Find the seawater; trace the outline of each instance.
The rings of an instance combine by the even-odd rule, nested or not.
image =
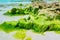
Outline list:
[[[32,0],[0,0],[0,2],[30,2]]]

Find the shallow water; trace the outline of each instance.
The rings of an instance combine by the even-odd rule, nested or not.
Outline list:
[[[30,30],[26,32],[26,37],[31,37],[32,39],[33,40],[38,40],[36,39],[41,40],[60,40],[60,34],[56,34],[53,32],[45,32],[45,35],[37,34],[33,32]],[[0,31],[0,40],[19,40],[13,37],[13,35],[17,32],[15,31],[8,34],[3,31]]]

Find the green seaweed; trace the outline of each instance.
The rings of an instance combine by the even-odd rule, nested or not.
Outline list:
[[[27,37],[26,40],[32,40],[32,38],[31,37]]]
[[[38,13],[39,8],[34,8],[31,6],[23,8],[22,7],[20,8],[13,8],[10,10],[9,10],[5,13],[3,14],[6,15],[14,16],[19,15],[29,15],[27,14],[32,15],[37,15]]]
[[[24,39],[26,36],[26,30],[22,30],[24,29],[17,31],[16,34],[12,35],[16,38],[19,39],[24,40]]]
[[[16,34],[14,34],[14,37],[19,39],[24,40],[25,37],[26,37],[26,30],[32,30],[33,32],[36,32],[36,33],[42,33],[43,34],[44,32],[46,32],[46,31],[54,31],[55,33],[60,34],[60,12],[59,11],[60,11],[60,9],[58,8],[55,9],[55,6],[52,5],[50,4],[46,7],[47,4],[44,4],[44,3],[40,5],[39,5],[39,3],[38,3],[37,4],[35,3],[35,4],[29,6],[29,4],[27,6],[24,7],[24,5],[23,4],[19,4],[19,8],[13,8],[11,10],[9,10],[6,13],[3,14],[8,16],[9,15],[9,16],[20,16],[20,15],[29,15],[29,17],[28,18],[21,18],[18,21],[8,21],[1,24],[0,24],[0,30],[2,30],[8,33],[14,31],[14,30],[19,30],[19,31],[17,31],[17,33]],[[33,40],[30,37],[26,38],[26,40]],[[37,9],[35,6],[37,6],[38,5]],[[41,13],[41,10],[42,10],[42,13]],[[3,6],[2,4],[1,6]],[[53,10],[51,8],[53,8]],[[46,11],[46,13],[44,13]],[[59,13],[57,13],[58,11]],[[47,9],[47,10],[44,10]],[[51,12],[51,15],[50,12]],[[34,5],[36,5],[34,6]],[[54,4],[55,5],[55,4]],[[44,5],[44,6],[43,5]],[[55,10],[54,10],[55,9]],[[0,10],[1,11],[1,10]]]
[[[56,34],[60,34],[60,31],[55,31]]]
[[[9,22],[5,22],[0,25],[1,27],[0,28],[4,31],[8,33],[14,30],[15,30],[15,25],[18,23],[16,21],[13,21]]]
[[[15,28],[30,30],[31,29],[35,31],[36,32],[40,32],[53,31],[60,31],[60,20],[53,20],[49,21],[51,20],[47,21],[47,17],[43,16],[34,17],[32,16],[30,17],[26,18],[28,19],[24,18],[21,19],[17,22],[4,22],[2,25],[2,27],[4,31],[16,29]],[[32,20],[32,18],[33,18],[33,19]]]

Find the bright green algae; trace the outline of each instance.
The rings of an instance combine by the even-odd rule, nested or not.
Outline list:
[[[32,40],[31,36],[27,36],[26,33],[27,30],[21,29],[20,30],[16,30],[18,31],[13,35],[13,37],[18,39],[21,40],[25,40],[23,39],[28,40]]]
[[[17,29],[17,30],[22,29],[29,30],[33,30],[35,32],[39,33],[49,31],[60,31],[60,20],[56,19],[51,20],[49,19],[48,18],[48,17],[41,15],[43,16],[39,16],[35,17],[31,15],[27,18],[21,18],[20,20],[16,21],[5,22],[1,24],[1,28],[6,32],[10,32]]]
[[[18,23],[15,21],[11,21],[9,22],[5,22],[0,25],[1,30],[2,30],[8,33],[14,30],[16,30],[15,27],[15,25]]]
[[[32,6],[27,5],[26,7],[20,6],[18,7],[20,8],[13,8],[10,10],[9,10],[5,13],[3,14],[9,16],[14,16],[25,15],[37,15],[39,8],[35,8]],[[28,7],[27,8],[27,6],[28,6]]]
[[[26,30],[20,30],[15,33],[17,34],[14,34],[14,36],[15,38],[23,40],[26,36]]]
[[[57,16],[54,12],[51,16],[48,12],[48,14],[46,13],[38,14],[41,12],[37,12],[42,9],[38,8],[35,8],[31,6],[30,6],[23,8],[22,9],[22,4],[20,4],[20,8],[13,8],[5,13],[4,15],[8,15],[12,16],[19,15],[31,15],[27,18],[22,18],[16,22],[12,21],[8,22],[3,22],[5,23],[1,24],[1,28],[5,31],[10,30],[8,32],[13,30],[17,30],[15,29],[19,30],[20,29],[33,30],[34,32],[41,33],[48,31],[57,31],[55,32],[60,31],[60,14],[57,13]]]

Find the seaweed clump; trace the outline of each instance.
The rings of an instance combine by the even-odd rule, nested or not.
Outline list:
[[[5,31],[10,30],[10,31],[15,29],[19,29],[32,30],[35,32],[39,33],[49,31],[60,31],[60,20],[57,19],[56,21],[56,19],[48,20],[48,17],[41,15],[43,16],[39,16],[35,17],[34,16],[30,16],[27,18],[22,18],[19,20],[17,21],[19,22],[6,22],[1,25],[2,29]]]
[[[4,15],[8,15],[12,16],[17,15],[37,15],[38,13],[39,8],[35,8],[31,6],[27,6],[29,7],[21,8],[13,8],[10,10],[9,10],[5,13],[4,14]]]

